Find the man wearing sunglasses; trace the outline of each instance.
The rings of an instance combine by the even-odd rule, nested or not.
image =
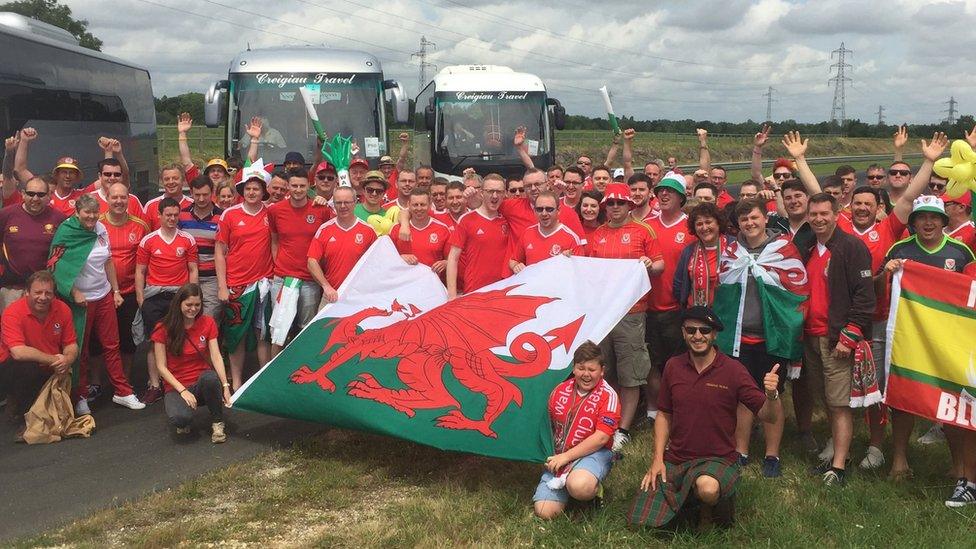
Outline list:
[[[64,214],[50,206],[48,184],[38,177],[34,177],[27,182],[22,193],[23,203],[0,209],[0,313],[12,302],[20,298],[24,291],[26,280],[32,273],[45,269],[50,245],[57,227],[67,218]]]
[[[660,410],[655,422],[653,462],[641,483],[641,490],[654,492],[631,517],[631,521],[657,527],[664,525],[676,515],[693,491],[701,503],[699,526],[709,526],[713,519],[727,527],[733,519],[733,495],[740,476],[734,437],[738,409],[744,408],[767,424],[780,421],[782,412],[778,389],[781,365],[775,364],[759,385],[741,363],[718,350],[714,342],[723,326],[716,314],[708,307],[694,306],[682,312],[680,328],[688,351],[670,359],[665,370],[657,403]]]
[[[645,340],[646,315],[650,293],[640,299],[600,344],[606,359],[606,367],[618,390],[621,401],[621,424],[614,436],[613,451],[619,451],[630,439],[629,430],[636,414],[641,388],[645,385],[652,368]],[[593,231],[586,247],[586,256],[599,258],[640,260],[648,270],[649,277],[655,277],[664,271],[665,265],[658,240],[652,230],[645,224],[634,220],[631,213],[634,205],[627,184],[611,183],[607,188],[602,203],[607,212],[607,222]]]
[[[523,196],[525,191],[524,184],[522,180],[517,178],[511,178],[507,180],[506,185],[509,198],[519,198]]]
[[[110,204],[108,200],[109,188],[116,183],[121,183],[129,187],[129,182],[125,168],[120,160],[113,158],[107,158],[102,160],[97,164],[99,177],[97,184],[97,188],[90,193],[99,202],[99,214],[106,214],[110,208]],[[184,197],[181,192],[183,179],[183,170],[178,164],[171,164],[163,167],[160,172],[160,180],[166,190],[169,180],[176,180],[176,194],[181,197],[178,201],[185,206],[193,203],[188,197]],[[158,206],[156,206],[156,213],[153,219],[148,218],[141,202],[134,194],[129,194],[127,210],[129,214],[146,220],[151,229],[159,227]]]
[[[537,196],[534,203],[534,209],[539,223],[526,229],[516,244],[514,257],[508,263],[515,274],[528,266],[560,254],[569,255],[581,255],[583,243],[581,236],[569,229],[559,222],[559,212],[560,208],[558,198],[553,192],[545,191]]]
[[[386,211],[383,207],[387,191],[388,181],[382,173],[377,170],[374,170],[367,173],[363,182],[363,190],[362,201],[355,204],[354,211],[355,216],[365,222],[372,215],[377,215],[384,216]]]
[[[333,194],[338,183],[337,169],[327,162],[323,161],[318,164],[311,177],[310,183],[314,185],[315,191],[315,196],[314,200],[316,205],[331,205]]]
[[[896,161],[890,165],[887,175],[887,187],[889,194],[890,205],[894,205],[905,191],[912,177],[912,171],[911,167],[908,163],[901,161]]]
[[[55,187],[51,193],[51,205],[66,216],[75,215],[75,200],[86,192],[77,188],[83,175],[76,159],[65,156],[58,159],[52,172]],[[39,134],[34,128],[28,127],[20,130],[15,153],[13,171],[18,181],[25,182],[35,178],[34,174],[28,169],[28,153],[31,142],[38,138]]]
[[[508,198],[501,203],[499,211],[506,219],[512,231],[512,235],[522,235],[531,226],[537,224],[537,219],[534,209],[534,203],[541,193],[550,191],[549,185],[545,172],[536,168],[530,168],[525,171],[522,181],[525,191],[524,196]],[[559,222],[563,224],[574,233],[581,236],[584,234],[581,222],[572,209],[566,208],[560,208],[557,213]],[[584,237],[583,244],[587,243]]]

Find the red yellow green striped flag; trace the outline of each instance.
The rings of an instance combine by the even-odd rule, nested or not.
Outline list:
[[[886,357],[887,381],[885,403],[894,408],[936,421],[950,423],[964,428],[976,430],[976,337],[976,281],[973,277],[908,261],[893,279],[890,312],[887,330],[889,344]]]

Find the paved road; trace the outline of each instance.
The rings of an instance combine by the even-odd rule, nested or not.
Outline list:
[[[198,412],[195,425],[206,430],[191,441],[177,442],[169,429],[161,401],[141,411],[133,411],[113,405],[109,400],[93,408],[97,429],[92,438],[68,440],[53,444],[32,446],[13,443],[14,426],[0,419],[0,542],[44,531],[92,512],[175,485],[204,473],[250,457],[272,448],[290,445],[294,441],[325,430],[325,426],[231,410],[228,414],[228,442],[222,445],[213,445],[209,440],[209,425],[205,412]]]

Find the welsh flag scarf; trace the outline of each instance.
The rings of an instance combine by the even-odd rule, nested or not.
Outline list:
[[[53,238],[47,268],[55,278],[57,294],[71,309],[79,348],[82,348],[87,311],[87,306],[75,304],[72,298],[71,291],[75,281],[84,267],[97,239],[96,233],[83,227],[77,216],[71,216],[59,226]],[[81,352],[72,369],[72,381],[75,386],[78,380],[78,369]]]
[[[701,241],[696,243],[690,262],[692,288],[691,295],[694,306],[711,306],[714,297],[719,261],[724,249],[729,245],[730,240],[727,236],[721,235],[715,249],[715,261],[710,261],[708,249]]]
[[[750,276],[755,279],[762,309],[762,319],[768,354],[786,359],[795,360],[802,356],[802,330],[805,312],[805,303],[809,294],[808,279],[804,265],[796,248],[787,237],[781,236],[770,242],[755,256],[737,241],[729,245],[720,259],[719,282],[714,301],[714,310],[728,329],[719,333],[717,343],[723,351],[732,356],[739,357],[742,335],[742,322],[746,301],[746,291]]]

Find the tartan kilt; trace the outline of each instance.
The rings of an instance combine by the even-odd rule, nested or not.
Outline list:
[[[737,461],[729,461],[716,458],[701,458],[678,464],[666,463],[667,483],[659,483],[655,492],[639,490],[627,516],[628,523],[632,525],[662,527],[672,520],[686,502],[691,494],[698,477],[704,475],[710,476],[718,480],[720,487],[720,498],[728,498],[735,492],[741,472]]]

